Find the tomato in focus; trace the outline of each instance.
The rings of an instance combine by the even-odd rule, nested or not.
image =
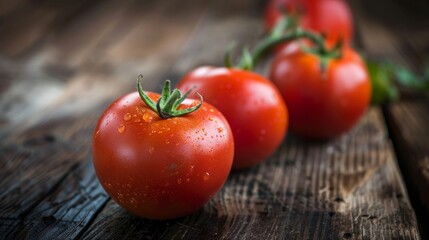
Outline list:
[[[265,11],[265,24],[267,29],[271,30],[273,27],[282,16],[282,8],[288,13],[297,13],[299,16],[299,26],[305,29],[321,33],[326,35],[328,45],[333,45],[339,40],[344,40],[345,43],[350,43],[353,36],[353,21],[351,12],[346,2],[342,0],[271,0],[268,4]]]
[[[322,71],[319,56],[314,54],[305,52],[294,45],[290,45],[290,49],[286,48],[276,56],[270,70],[270,78],[278,87],[288,107],[289,113],[290,131],[297,135],[307,138],[316,139],[323,139],[335,137],[351,129],[358,121],[369,105],[371,90],[370,82],[367,70],[363,61],[358,54],[348,47],[344,48],[342,55],[339,59],[330,59],[323,74]]]
[[[209,104],[204,102],[198,110],[187,115],[163,119],[143,102],[138,93],[134,92],[118,99],[107,108],[98,121],[93,139],[93,160],[96,174],[106,192],[121,206],[132,213],[146,218],[159,220],[175,218],[187,215],[199,209],[217,193],[226,181],[232,165],[234,151],[233,136],[230,128],[224,116],[215,108]],[[186,99],[179,107],[179,109],[195,106],[196,100]],[[159,98],[159,94],[147,92],[148,96],[156,102]]]
[[[288,124],[288,115],[286,106],[280,94],[273,83],[258,74],[252,72],[239,69],[219,67],[200,67],[187,74],[178,84],[178,89],[185,91],[194,87],[196,92],[201,93],[206,101],[212,104],[222,112],[230,124],[234,136],[235,148],[235,153],[233,165],[234,170],[253,166],[267,159],[277,148],[281,143],[285,135]]]

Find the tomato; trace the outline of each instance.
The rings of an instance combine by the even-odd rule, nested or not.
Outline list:
[[[182,90],[187,90],[195,87],[195,91],[204,95],[205,100],[212,104],[222,112],[230,124],[234,136],[235,148],[235,153],[233,167],[235,169],[250,167],[268,158],[276,149],[281,143],[286,131],[288,123],[288,115],[286,107],[279,92],[271,82],[258,74],[252,72],[234,68],[212,67],[205,66],[195,69],[186,75],[178,84],[178,88]]]
[[[265,13],[265,25],[270,31],[282,15],[281,8],[285,8],[286,12],[299,14],[299,25],[304,28],[310,30],[325,34],[328,40],[328,44],[332,45],[336,42],[341,39],[346,43],[348,43],[352,40],[353,30],[353,24],[352,15],[347,3],[342,0],[271,0],[267,6]]]
[[[169,219],[184,216],[198,210],[218,192],[225,182],[229,174],[232,164],[234,152],[233,137],[231,130],[224,116],[215,108],[209,104],[204,102],[199,109],[187,115],[164,119],[144,103],[138,93],[134,92],[119,98],[107,108],[98,121],[93,139],[93,161],[97,177],[105,190],[119,205],[134,214],[151,219]],[[185,109],[197,104],[197,100],[185,99],[178,109]],[[160,96],[154,93],[147,92],[147,96],[156,102]]]
[[[358,54],[350,48],[344,48],[342,55],[339,59],[330,59],[324,72],[321,70],[321,59],[317,55],[305,52],[299,48],[292,45],[293,49],[285,49],[277,55],[270,69],[270,78],[278,87],[288,107],[291,132],[306,138],[321,139],[331,138],[339,135],[345,132],[351,128],[356,124],[367,108],[370,100],[371,88],[367,70],[364,63]]]

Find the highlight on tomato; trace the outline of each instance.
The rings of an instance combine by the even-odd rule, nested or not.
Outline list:
[[[204,95],[206,101],[212,104],[222,112],[230,124],[234,136],[235,148],[235,154],[233,164],[233,169],[238,169],[251,167],[269,158],[280,145],[286,133],[288,125],[288,115],[287,108],[279,92],[272,82],[260,75],[251,71],[251,60],[248,52],[245,53],[239,66],[233,67],[231,61],[230,54],[228,54],[226,67],[218,67],[206,66],[200,67],[190,72],[182,78],[178,84],[179,89],[186,91],[192,88]]]
[[[305,29],[317,32],[325,35],[328,43],[332,45],[339,40],[343,40],[346,44],[351,42],[353,35],[353,18],[349,7],[344,0],[271,0],[267,5],[265,12],[265,23],[267,30],[272,30],[275,25],[285,14],[289,16],[297,16],[299,26]]]
[[[215,107],[203,101],[201,94],[197,100],[186,99],[190,91],[183,94],[178,90],[170,91],[170,82],[167,80],[161,95],[151,92],[145,92],[138,81],[138,91],[125,95],[114,102],[107,108],[98,121],[93,138],[93,161],[96,174],[102,186],[115,202],[130,212],[142,217],[161,220],[181,217],[195,212],[211,199],[221,188],[225,182],[231,169],[234,153],[234,144],[232,132],[226,119]]]

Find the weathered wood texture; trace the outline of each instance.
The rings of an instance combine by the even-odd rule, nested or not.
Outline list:
[[[416,189],[413,189],[417,194],[421,203],[425,206],[427,211],[429,211],[429,125],[429,102],[420,100],[409,100],[393,104],[387,108],[387,119],[391,125],[390,127],[392,136],[396,141],[397,151],[401,160],[401,165],[406,175]]]
[[[385,1],[378,1],[370,4],[370,1],[366,1],[362,4],[353,3],[358,22],[361,44],[370,57],[380,58],[402,64],[417,72],[422,72],[429,64],[429,19],[426,15],[429,11],[429,1],[405,1],[397,0],[389,3],[389,11],[381,11],[387,6]],[[387,123],[398,154],[399,165],[404,175],[415,208],[417,212],[422,230],[428,236],[429,219],[428,215],[429,207],[429,132],[429,100],[427,96],[408,91],[402,91],[402,102],[390,104],[384,107],[384,111]],[[427,209],[425,213],[424,210],[421,206]]]
[[[150,1],[117,0],[101,1],[61,1],[47,0],[40,4],[27,1],[11,1],[0,4],[0,220],[0,238],[85,239],[183,238],[248,239],[274,238],[323,239],[420,239],[416,219],[404,187],[380,109],[372,108],[352,132],[333,141],[324,143],[310,143],[288,137],[277,152],[266,162],[252,169],[232,173],[222,191],[200,211],[188,217],[164,222],[144,220],[127,213],[109,198],[100,186],[92,168],[90,149],[92,132],[98,117],[109,102],[121,95],[134,89],[135,77],[139,72],[145,75],[144,85],[147,89],[158,90],[163,79],[170,78],[175,82],[190,69],[201,64],[221,65],[224,48],[233,40],[250,45],[262,35],[262,1],[198,1],[194,0]],[[359,35],[365,35],[365,27],[359,29]],[[362,44],[367,51],[373,49]]]

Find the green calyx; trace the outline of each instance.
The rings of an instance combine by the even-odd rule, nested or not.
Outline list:
[[[161,118],[165,119],[169,118],[182,116],[193,112],[197,110],[202,106],[203,100],[202,96],[198,93],[196,93],[200,99],[200,103],[195,106],[185,109],[177,109],[180,105],[188,96],[192,89],[188,90],[185,94],[182,94],[180,90],[175,89],[171,92],[171,84],[170,80],[166,80],[162,91],[161,96],[156,103],[145,93],[141,85],[142,75],[138,75],[137,87],[138,91],[141,98],[145,104],[158,114]]]

